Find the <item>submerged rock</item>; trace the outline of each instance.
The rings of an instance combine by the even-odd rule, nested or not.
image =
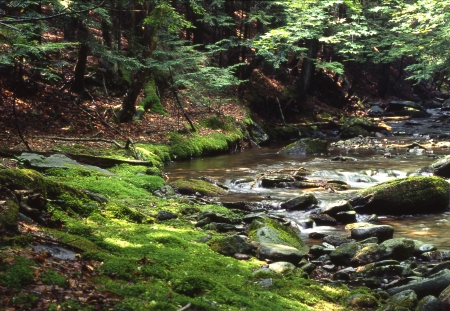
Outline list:
[[[443,211],[449,206],[450,184],[440,177],[409,177],[391,180],[362,190],[357,193],[357,196],[351,199],[350,203],[358,213],[365,214],[369,214],[373,213],[394,215],[427,213]]]

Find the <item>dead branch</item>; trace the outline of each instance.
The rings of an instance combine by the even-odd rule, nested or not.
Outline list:
[[[105,142],[113,144],[122,149],[127,149],[128,141],[126,146],[121,145],[117,142],[118,141],[101,138],[72,138],[64,137],[46,136],[34,136],[34,138],[57,140],[68,141],[75,141],[94,142]]]

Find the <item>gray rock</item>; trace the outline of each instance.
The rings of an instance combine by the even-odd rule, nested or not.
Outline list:
[[[395,294],[387,300],[386,304],[382,309],[382,311],[409,311],[414,310],[417,305],[418,301],[418,298],[416,294],[413,290],[405,290]]]
[[[446,210],[449,204],[450,184],[440,177],[409,177],[405,178],[399,178],[380,183],[376,185],[359,191],[356,196],[350,199],[350,203],[356,212],[362,214],[369,214],[373,213],[395,215],[428,213]]]
[[[300,269],[301,269],[308,274],[309,274],[313,271],[315,270],[316,266],[315,264],[311,263],[306,263],[302,265],[300,265]]]
[[[240,235],[233,235],[231,236],[227,236],[219,238],[210,242],[209,245],[211,249],[217,252],[227,256],[232,256],[237,253],[244,254],[249,254],[253,251],[253,247],[248,243],[246,238]]]
[[[212,222],[208,224],[207,227],[210,230],[214,230],[218,232],[240,231],[241,231],[245,230],[243,228],[239,228],[236,226],[232,224],[224,223],[220,223]]]
[[[446,261],[448,262],[445,262],[438,264],[430,269],[430,270],[426,272],[426,276],[430,276],[439,272],[445,269],[449,269],[450,271],[450,261]]]
[[[347,298],[346,301],[347,305],[353,308],[357,308],[354,310],[362,310],[366,308],[376,308],[378,305],[378,301],[374,296],[367,294],[354,294]]]
[[[359,240],[366,239],[372,237],[377,237],[380,242],[393,238],[394,229],[392,226],[386,225],[374,225],[367,227],[355,228],[351,230],[351,237],[354,239]]]
[[[350,262],[352,266],[360,266],[365,265],[381,260],[386,257],[386,247],[381,245],[369,245],[371,246],[366,246],[359,250],[351,260],[351,262]]]
[[[401,238],[396,238],[387,240],[380,244],[381,245],[386,247],[386,257],[388,257],[397,260],[405,260],[413,255],[415,245],[413,239]]]
[[[270,264],[269,265],[269,269],[279,274],[281,274],[286,273],[286,272],[295,270],[296,266],[293,264],[289,262],[285,262],[279,261],[281,262],[277,262]]]
[[[309,253],[317,257],[325,254],[329,254],[334,251],[334,248],[327,248],[323,246],[319,245],[314,245],[310,247]]]
[[[427,252],[423,253],[420,257],[422,260],[429,261],[441,261],[445,260],[450,259],[450,250],[439,250],[441,251],[437,251]]]
[[[334,217],[337,221],[338,222],[342,224],[346,224],[353,223],[357,221],[357,216],[356,218],[357,213],[354,211],[347,211],[345,212],[338,212]]]
[[[284,154],[305,154],[326,153],[327,151],[327,143],[325,140],[315,139],[304,138],[290,144],[278,152]]]
[[[394,287],[387,290],[388,293],[392,295],[401,292],[405,290],[413,290],[417,295],[420,299],[428,295],[438,296],[444,289],[450,285],[450,270],[446,269],[439,272],[432,277],[423,279],[413,283],[409,283],[398,287]]]
[[[425,170],[432,173],[437,176],[445,177],[446,178],[450,177],[450,155],[447,155],[435,161],[426,167]]]
[[[285,261],[290,262],[296,265],[301,259],[307,255],[303,252],[300,251],[296,248],[289,246],[279,244],[265,243],[261,243],[261,244],[256,251],[256,255],[260,260],[269,259],[275,261]]]
[[[231,224],[239,222],[238,220],[231,219],[222,214],[216,213],[211,210],[209,210],[200,214],[198,218],[201,220],[201,219],[208,218],[213,222],[224,223]]]
[[[339,265],[349,266],[351,261],[351,260],[355,255],[362,247],[359,243],[346,243],[341,245],[332,252],[330,254],[330,259],[334,264]]]
[[[245,254],[237,253],[233,255],[234,258],[238,260],[249,260],[250,258],[251,257],[247,254]]]
[[[430,295],[422,298],[419,302],[415,311],[440,311],[441,309],[439,301],[435,296]],[[450,305],[448,305],[447,309],[450,309]]]
[[[270,176],[265,176],[262,178],[261,179],[261,187],[267,188],[271,188],[275,187],[281,183],[286,182],[291,182],[295,180],[293,176],[291,175],[268,175]]]
[[[169,211],[167,211],[161,210],[163,211],[159,211],[156,217],[158,220],[163,221],[167,220],[179,218],[178,217],[176,214]]]
[[[415,244],[414,251],[414,255],[419,256],[426,252],[430,252],[438,250],[436,249],[438,248],[435,245],[431,244],[420,243],[422,244]],[[417,242],[415,241],[414,241],[415,243]]]
[[[335,217],[336,214],[340,212],[347,212],[352,210],[352,207],[349,202],[344,200],[339,200],[341,201],[334,202],[329,204],[322,208],[321,209],[321,213],[324,214],[331,215],[329,216]]]
[[[170,197],[175,196],[175,192],[173,188],[170,185],[166,185],[153,192],[154,195],[161,197]]]
[[[332,246],[336,246],[336,247],[341,245],[345,243],[349,243],[353,241],[350,240],[342,237],[332,235],[328,235],[323,238],[323,241],[332,245]]]
[[[313,205],[318,203],[317,199],[313,194],[309,193],[304,193],[294,198],[290,199],[285,202],[281,203],[280,207],[283,209],[290,210],[304,210],[312,206]]]
[[[262,279],[258,282],[261,287],[265,289],[266,289],[270,288],[273,284],[273,280],[272,278],[268,278],[266,279]]]
[[[310,214],[310,218],[315,222],[317,226],[332,226],[337,225],[337,223],[336,219],[326,214]]]
[[[441,310],[450,310],[450,286],[448,286],[442,291],[438,297],[439,305],[440,303]]]
[[[356,271],[356,269],[352,267],[349,267],[342,269],[333,274],[333,279],[336,280],[343,280],[347,281],[351,279],[351,275]]]

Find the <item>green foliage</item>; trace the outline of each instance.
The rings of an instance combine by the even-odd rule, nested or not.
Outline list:
[[[43,280],[44,284],[51,285],[55,285],[64,288],[66,288],[68,285],[67,279],[63,276],[61,275],[57,272],[53,270],[49,270],[42,275],[41,276]]]
[[[13,289],[19,289],[24,286],[33,282],[33,275],[30,266],[34,266],[34,262],[30,260],[19,256],[15,256],[13,264],[10,265],[0,262],[0,271],[4,273],[0,273],[0,285]]]

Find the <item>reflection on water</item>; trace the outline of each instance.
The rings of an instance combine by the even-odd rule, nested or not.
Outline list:
[[[172,163],[166,167],[165,171],[169,177],[169,182],[181,178],[206,176],[230,187],[229,193],[219,199],[223,201],[282,201],[295,196],[304,191],[313,191],[315,196],[320,200],[320,205],[325,205],[333,201],[350,198],[358,188],[364,188],[386,180],[407,176],[428,165],[439,155],[447,154],[448,150],[437,149],[430,153],[409,153],[406,148],[400,148],[390,152],[394,156],[390,158],[384,158],[385,150],[364,149],[360,150],[337,150],[330,149],[328,155],[301,156],[285,155],[276,153],[288,143],[275,143],[259,148],[248,149],[243,152],[211,157],[207,157]],[[441,214],[413,216],[391,217],[379,217],[379,224],[389,224],[395,226],[395,237],[408,237],[421,240],[428,243],[432,243],[442,249],[450,249],[450,239],[447,235],[450,228],[450,212]],[[285,189],[278,188],[270,189],[259,187],[258,176],[272,172],[296,170],[302,167],[314,171],[308,178],[325,179],[338,179],[346,182],[351,186],[351,190],[332,193],[320,188],[316,189]],[[316,243],[307,239],[307,233],[314,231],[323,231],[345,237],[349,235],[349,231],[340,226],[335,227],[319,227],[303,230],[302,237],[309,243]],[[356,161],[332,162],[328,159],[341,154],[356,159]],[[286,216],[294,220],[302,215],[286,212]]]

